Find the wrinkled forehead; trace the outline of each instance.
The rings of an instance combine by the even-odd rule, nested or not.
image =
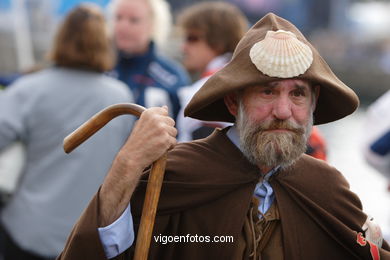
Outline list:
[[[314,84],[313,85],[310,81],[303,79],[283,79],[279,80],[276,80],[267,82],[262,84],[249,86],[238,91],[239,93],[248,92],[248,90],[262,88],[279,88],[286,87],[294,89],[299,89],[306,90],[312,92],[313,92],[313,88]]]
[[[263,85],[266,87],[276,87],[289,86],[299,88],[304,88],[311,89],[312,85],[308,80],[300,79],[285,79],[281,80],[278,80],[269,82]]]

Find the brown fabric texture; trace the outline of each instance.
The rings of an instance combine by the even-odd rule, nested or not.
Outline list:
[[[283,260],[283,246],[279,212],[277,206],[277,202],[274,202],[269,210],[264,214],[262,218],[259,218],[259,212],[258,208],[259,202],[257,198],[253,196],[241,234],[238,240],[233,259],[258,260]]]
[[[184,259],[188,260],[209,259],[233,259],[250,205],[255,186],[259,178],[257,168],[249,163],[227,137],[224,130],[217,130],[208,138],[189,143],[178,144],[169,154],[166,173],[161,195],[153,235],[229,235],[234,237],[234,243],[169,243],[165,245],[152,241],[149,259]],[[371,259],[369,245],[361,246],[356,242],[357,232],[362,232],[361,228],[367,217],[362,211],[360,202],[356,195],[350,191],[347,182],[339,172],[322,161],[303,155],[291,168],[281,171],[269,181],[274,189],[279,212],[284,251],[284,259],[294,260],[311,259],[322,260]],[[98,201],[95,197],[74,228],[65,248],[59,259],[64,260],[90,259],[97,260],[104,259],[98,235]],[[139,185],[131,202],[132,212],[137,232],[146,184],[145,179]],[[386,243],[380,251],[382,259],[390,259],[389,247]],[[131,259],[134,246],[114,259]]]
[[[270,77],[264,74],[257,69],[250,59],[249,53],[252,46],[264,38],[268,30],[276,31],[280,29],[293,32],[299,40],[307,44],[311,49],[313,53],[314,59],[312,64],[305,73],[293,78],[308,80],[316,85],[320,85],[320,93],[316,109],[314,112],[314,124],[321,124],[337,120],[346,116],[354,112],[358,106],[359,100],[353,90],[348,87],[334,74],[315,48],[311,45],[296,27],[288,21],[273,14],[269,13],[254,25],[244,36],[237,46],[234,53],[231,61],[222,69],[211,76],[198,92],[194,96],[185,109],[185,116],[208,121],[219,121],[234,122],[234,117],[230,114],[225,105],[223,99],[226,94],[242,89],[249,86],[260,85],[280,79],[275,77]]]

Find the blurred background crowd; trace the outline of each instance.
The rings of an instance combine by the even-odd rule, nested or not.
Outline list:
[[[388,15],[390,8],[390,3],[386,1],[358,0],[327,0],[321,1],[299,0],[225,0],[238,6],[248,18],[251,23],[255,22],[266,13],[271,11],[293,22],[306,35],[313,41],[320,52],[342,80],[353,87],[361,95],[363,102],[370,102],[384,92],[389,87],[385,84],[389,81],[390,65],[390,38],[389,31],[390,19]],[[56,27],[65,14],[73,7],[81,1],[77,0],[68,1],[64,0],[0,0],[0,74],[5,74],[32,69],[34,65],[43,61],[45,54],[51,43]],[[184,0],[168,0],[173,18],[185,7],[193,3],[202,1]],[[95,3],[105,8],[109,5],[109,0],[94,0]],[[171,56],[178,55],[177,50],[168,47]],[[373,85],[371,81],[373,77],[377,79]],[[173,38],[165,44],[171,45]]]
[[[381,226],[386,238],[390,239],[390,18],[390,2],[365,0],[225,0],[229,5],[201,5],[206,1],[183,0],[100,0],[90,1],[68,0],[0,0],[0,88],[5,92],[0,94],[0,191],[2,198],[1,218],[3,233],[0,243],[0,254],[5,247],[12,248],[5,259],[53,259],[71,227],[103,179],[112,158],[126,137],[133,121],[127,118],[117,123],[72,157],[66,157],[61,148],[63,138],[79,125],[101,109],[113,103],[135,102],[146,107],[168,105],[171,116],[177,120],[180,141],[187,141],[205,136],[215,128],[227,125],[220,122],[205,123],[183,117],[183,109],[193,95],[209,77],[229,61],[234,47],[247,29],[268,12],[273,12],[295,24],[315,46],[339,78],[357,93],[362,105],[353,115],[342,120],[315,128],[306,153],[327,161],[341,171],[350,183],[352,190],[360,196],[365,212],[373,216]],[[42,229],[36,222],[46,222],[45,237],[54,237],[46,245],[33,234]],[[108,56],[104,62],[97,59],[103,53]],[[63,234],[53,234],[57,224]],[[80,4],[86,2],[94,4],[81,9]],[[58,218],[58,223],[51,223],[52,218]],[[13,155],[6,155],[10,150],[14,150]],[[85,89],[92,84],[97,88]],[[96,168],[89,169],[92,162]],[[73,212],[64,212],[65,207]],[[108,39],[108,45],[101,39]]]

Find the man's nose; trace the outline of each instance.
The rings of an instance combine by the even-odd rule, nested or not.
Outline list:
[[[278,119],[282,120],[286,120],[290,118],[292,114],[291,108],[292,109],[291,104],[292,106],[290,99],[289,101],[288,97],[281,96],[274,100],[273,109],[273,116]]]

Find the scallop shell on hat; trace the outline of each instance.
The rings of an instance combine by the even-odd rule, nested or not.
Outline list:
[[[294,77],[304,73],[311,65],[313,61],[313,54],[311,49],[308,45],[297,39],[296,35],[289,31],[280,30],[276,31],[268,31],[264,39],[253,45],[249,54],[252,62],[258,70],[267,75],[272,77],[287,78]]]

